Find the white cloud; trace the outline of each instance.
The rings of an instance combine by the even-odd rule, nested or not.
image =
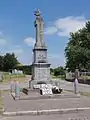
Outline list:
[[[15,50],[17,49],[14,50],[12,51],[18,55],[22,54],[24,52],[22,51],[24,50],[20,49]]]
[[[14,53],[17,58],[17,60],[21,62],[20,60],[23,55],[24,52],[23,49],[18,47],[18,49],[15,45],[14,47],[13,45],[14,49],[9,50],[5,52],[4,51],[4,55],[6,53]],[[16,47],[16,48],[15,49],[15,47]]]
[[[49,53],[48,58],[53,59],[51,58],[59,59],[60,57],[60,55],[54,54],[50,54]]]
[[[29,46],[34,46],[35,42],[35,39],[33,37],[29,37],[25,39],[24,38],[24,42]]]
[[[84,16],[76,16],[78,17],[71,16],[67,16],[69,17],[60,18],[55,21],[52,26],[47,28],[47,32],[47,33],[51,34],[48,32],[49,31],[48,28],[52,31],[50,31],[52,35],[53,34],[57,32],[58,35],[61,36],[69,36],[70,31],[71,32],[75,32],[81,28],[83,28],[85,26],[85,22],[87,21]]]
[[[70,32],[75,32],[79,29],[84,27],[85,25],[86,19],[82,16],[77,17],[71,16],[69,17],[67,17],[59,19],[55,21],[55,25],[59,30],[58,35],[63,36],[68,36]]]
[[[2,31],[0,31],[0,35],[2,35]]]
[[[19,48],[20,49],[13,49],[8,51],[8,53],[15,53],[16,56],[20,56],[23,52],[23,49]]]
[[[10,53],[14,52],[16,56],[17,54],[18,56],[22,54],[24,52],[21,46],[22,45],[15,45],[13,46],[14,45],[10,46],[9,50],[6,51]]]
[[[0,38],[0,46],[2,46],[6,45],[6,40],[2,38]]]
[[[56,68],[54,67],[63,66],[65,65],[65,57],[63,53],[61,54],[49,54],[48,56],[48,60],[50,64],[51,62],[51,67]]]
[[[20,57],[18,57],[20,62],[23,64],[29,65],[32,64],[33,61],[32,60],[33,57],[31,53],[25,54],[25,53]]]
[[[7,42],[5,37],[4,36],[2,31],[0,31],[0,46],[2,46],[6,45]]]
[[[45,28],[45,34],[50,35],[51,35],[57,32],[58,31],[56,27],[49,27]]]
[[[15,48],[21,48],[21,45],[14,45],[16,46],[12,46]]]

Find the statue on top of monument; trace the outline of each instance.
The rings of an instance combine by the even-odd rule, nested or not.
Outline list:
[[[41,13],[39,9],[37,9],[34,14],[36,16],[40,16]]]
[[[41,13],[39,9],[37,9],[34,14],[36,16],[36,20],[35,20],[34,24],[36,28],[36,44],[34,44],[38,47],[45,47],[45,43],[43,37],[44,39],[44,22],[42,16],[41,18]]]

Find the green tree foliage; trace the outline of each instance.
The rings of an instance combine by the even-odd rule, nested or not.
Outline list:
[[[3,56],[0,56],[0,71],[4,70],[3,69]]]
[[[54,69],[54,76],[65,75],[65,71],[63,67],[60,66],[60,67]]]
[[[14,53],[10,54],[11,53],[7,53],[3,56],[0,56],[0,71],[10,71],[8,70],[13,69],[22,70],[24,73],[25,74],[31,75],[31,65],[24,65],[20,64],[20,63],[15,56],[15,54]]]
[[[11,53],[7,53],[3,56],[0,56],[0,71],[3,71],[1,70],[5,71],[9,71],[9,69],[13,69],[19,62],[18,62],[17,58],[16,58],[14,53],[10,54]]]
[[[53,68],[50,68],[50,74],[53,74],[54,70]]]
[[[18,64],[15,68],[19,70],[22,70],[24,74],[31,75],[32,74],[31,71],[31,65],[24,65],[18,66]]]
[[[70,33],[70,37],[69,39],[70,41],[68,43],[66,48],[65,49],[66,65],[66,69],[67,67],[69,71],[75,71],[76,67],[77,68],[80,70],[85,70],[89,71],[90,69],[90,22],[88,22],[87,21],[86,26],[74,33]]]
[[[16,58],[14,53],[10,54],[11,53],[6,53],[6,54],[3,59],[4,61],[4,70],[7,71],[10,69],[14,69],[15,66],[19,63],[17,59],[18,58]]]
[[[65,69],[61,66],[59,67],[58,67],[54,69],[51,68],[50,70],[51,74],[55,75],[53,76],[65,75]]]

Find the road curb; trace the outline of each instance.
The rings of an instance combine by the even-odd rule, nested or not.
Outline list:
[[[44,96],[32,97],[20,97],[19,100],[32,100],[45,99],[57,99],[70,98],[80,98],[80,96],[71,95],[73,96],[69,95],[52,95],[54,96],[50,95],[52,96],[49,95],[48,96]]]
[[[85,107],[87,108],[75,108],[61,109],[54,109],[46,110],[42,110],[28,111],[24,111],[10,112],[3,112],[3,114],[1,115],[6,116],[17,116],[30,115],[34,116],[35,115],[43,115],[56,114],[63,114],[72,113],[76,113],[81,111],[90,110],[90,107]]]

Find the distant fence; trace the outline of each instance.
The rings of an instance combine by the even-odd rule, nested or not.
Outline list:
[[[90,72],[78,72],[78,79],[79,83],[88,84],[90,84]],[[75,73],[69,72],[70,73],[66,73],[66,78],[64,79],[70,82],[74,82],[75,77]]]

